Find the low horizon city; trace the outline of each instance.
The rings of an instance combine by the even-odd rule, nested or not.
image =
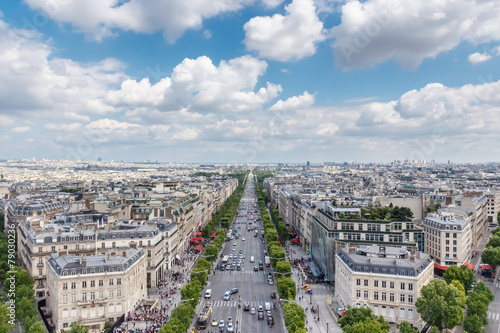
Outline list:
[[[48,0],[13,0],[0,3],[0,333],[500,333],[500,87],[500,0],[395,1],[391,0]]]

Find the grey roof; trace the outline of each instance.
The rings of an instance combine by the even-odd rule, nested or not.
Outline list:
[[[144,252],[142,248],[138,249],[130,248],[125,251],[125,256],[123,256],[123,251],[116,255],[109,254],[92,256],[59,256],[56,254],[52,254],[48,260],[48,263],[59,276],[69,275],[102,273],[106,272],[125,271],[144,256]]]
[[[367,273],[385,274],[407,276],[418,276],[428,265],[432,263],[432,260],[428,254],[418,252],[411,261],[405,248],[384,247],[372,246],[359,246],[356,252],[349,252],[349,248],[343,248],[338,251],[336,258],[341,260],[353,271]],[[375,248],[379,248],[377,252]]]

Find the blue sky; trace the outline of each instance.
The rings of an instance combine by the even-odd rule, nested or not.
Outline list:
[[[500,34],[499,5],[497,1],[444,1],[434,4],[419,0],[404,6],[392,0],[343,1],[339,0],[202,0],[190,2],[179,0],[160,1],[72,0],[27,0],[20,2],[12,1],[0,4],[0,158],[73,158],[114,160],[184,162],[279,162],[368,161],[385,162],[397,159],[419,159],[443,161],[497,161],[500,100]]]

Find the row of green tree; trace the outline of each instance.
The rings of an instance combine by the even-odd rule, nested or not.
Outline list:
[[[432,280],[428,285],[421,287],[421,297],[417,298],[416,307],[423,320],[431,324],[435,332],[443,332],[443,330],[450,330],[463,323],[464,332],[471,333],[485,333],[484,327],[487,325],[487,310],[489,305],[494,299],[494,295],[482,280],[477,284],[473,271],[466,265],[459,266],[450,266],[443,276],[444,280]],[[466,311],[466,316],[464,320],[464,308]]]
[[[295,303],[297,286],[291,275],[292,266],[290,262],[285,260],[286,256],[285,252],[278,239],[278,233],[276,225],[272,223],[265,206],[265,200],[263,196],[262,182],[256,175],[255,180],[258,202],[263,224],[269,256],[271,259],[271,264],[275,270],[277,288],[280,299],[286,302],[282,302],[286,327],[290,333],[302,333],[306,332],[305,327],[305,317],[303,308]],[[288,231],[285,235],[288,236]],[[268,194],[264,192],[266,196]]]
[[[0,279],[2,286],[2,293],[0,293],[0,333],[6,333],[13,328],[9,323],[11,310],[8,306],[9,305],[15,313],[15,318],[21,322],[23,327],[23,331],[29,333],[45,333],[45,327],[43,322],[39,322],[34,292],[34,287],[33,280],[28,271],[16,265],[11,270],[8,255],[8,237],[4,233],[3,225],[4,223],[4,216],[0,212],[0,224],[2,227],[0,234]],[[15,243],[16,249],[15,253],[17,253],[17,236]],[[13,286],[14,291],[13,295],[10,295]],[[10,280],[15,282],[12,286]],[[10,302],[15,301],[14,305]]]
[[[391,219],[400,220],[408,220],[413,218],[413,213],[410,208],[406,207],[393,206],[392,203],[387,207],[378,206],[376,207],[370,207],[370,209],[361,208],[361,212],[362,216],[369,216],[369,220],[393,220]]]
[[[248,174],[248,172],[240,172],[229,174],[238,179],[238,185],[235,190],[228,198],[202,230],[202,237],[209,238],[220,223],[223,228],[228,228],[230,223],[236,214],[237,208],[241,199],[246,183],[246,177]]]
[[[374,333],[388,333],[391,327],[389,323],[381,316],[374,315],[369,307],[361,306],[363,307],[353,307],[349,305],[345,311],[345,315],[340,318],[338,322],[344,332],[349,333],[367,332]],[[407,321],[398,322],[397,328],[400,333],[418,333],[418,329],[413,328]]]
[[[493,271],[496,271],[496,269],[500,264],[500,226],[491,232],[491,236],[481,256],[482,261],[492,266]]]

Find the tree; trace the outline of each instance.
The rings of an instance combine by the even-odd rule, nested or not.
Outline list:
[[[497,234],[492,235],[489,240],[485,247],[487,247],[491,246],[492,247],[500,247],[500,234],[497,233]]]
[[[216,246],[208,246],[205,251],[205,256],[207,256],[206,259],[208,259],[210,261],[214,261],[217,259],[218,249]]]
[[[484,320],[485,319],[477,315],[472,315],[474,316],[469,316],[465,318],[463,326],[465,331],[468,333],[485,333],[484,324],[485,326]]]
[[[464,303],[466,302],[466,294],[465,289],[462,284],[458,281],[456,280],[454,280],[449,284],[455,287],[459,290],[461,298]]]
[[[406,321],[403,321],[398,324],[397,323],[397,328],[398,328],[400,333],[418,333],[418,330],[412,327],[410,323]]]
[[[27,333],[44,333],[46,332],[46,328],[43,323],[44,322],[38,321],[31,325],[27,331]]]
[[[359,322],[351,326],[348,326],[342,330],[346,333],[357,333],[361,332],[380,333],[389,333],[390,325],[386,322],[383,323],[375,318],[371,317],[367,319]]]
[[[443,276],[444,280],[449,284],[454,280],[456,280],[462,284],[465,290],[466,294],[467,294],[472,290],[472,286],[476,280],[473,271],[469,267],[465,265],[461,265],[460,267],[452,265],[453,266],[448,267],[445,272]]]
[[[490,303],[495,299],[495,297],[492,291],[488,288],[484,282],[485,281],[481,281],[475,286],[474,291],[475,291],[479,292],[487,297]]]
[[[0,304],[0,333],[9,333],[9,330],[14,327],[9,324],[9,315],[10,311],[7,307],[6,305]]]
[[[486,320],[488,308],[490,302],[487,297],[483,294],[476,291],[472,291],[466,301],[467,309],[467,315],[472,316],[476,315],[481,317],[485,319],[484,325],[487,323]]]
[[[289,275],[291,274],[291,263],[287,261],[278,261],[276,264],[276,272],[278,273]],[[284,276],[286,275],[282,275]]]
[[[500,247],[495,248],[490,246],[491,247],[486,247],[482,253],[481,258],[483,262],[488,264],[492,266],[493,271],[495,271],[496,267],[500,265]]]
[[[277,281],[277,287],[278,293],[281,299],[291,300],[295,300],[296,294],[296,285],[292,278],[281,276],[283,277],[278,276]]]
[[[70,328],[70,333],[88,333],[88,331],[89,331],[87,327],[81,324],[81,321],[77,321],[79,322],[75,322],[71,323]]]
[[[428,285],[421,287],[421,297],[418,298],[416,304],[417,309],[423,320],[438,328],[441,332],[444,329],[452,329],[461,323],[463,319],[463,313],[462,309],[465,305],[464,300],[459,290],[454,285],[448,285],[444,280],[432,280]]]

